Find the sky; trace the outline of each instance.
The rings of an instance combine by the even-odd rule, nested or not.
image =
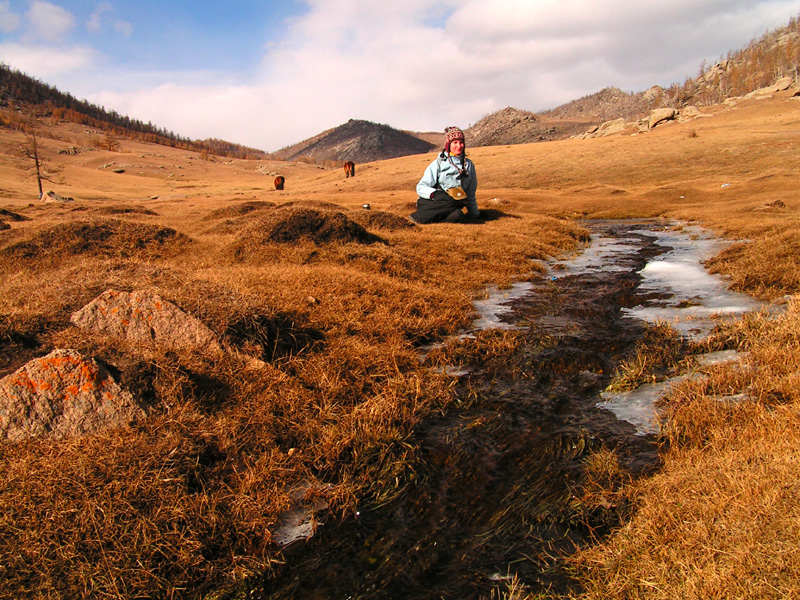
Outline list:
[[[357,118],[415,131],[443,131],[447,125],[466,127],[507,106],[539,113],[613,85],[627,92],[641,92],[654,85],[668,86],[696,76],[703,61],[710,64],[800,15],[800,0],[401,0],[395,3],[367,0],[0,0],[0,62],[74,96],[191,139],[217,138],[268,151],[277,150]]]

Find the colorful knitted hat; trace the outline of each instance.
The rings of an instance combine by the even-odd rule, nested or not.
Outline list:
[[[457,140],[465,141],[464,133],[457,127],[447,127],[445,130],[444,145],[444,149],[449,152],[450,144],[452,141]]]

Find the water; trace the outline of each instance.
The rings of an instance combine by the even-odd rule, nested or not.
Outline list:
[[[556,261],[550,264],[547,276],[552,282],[561,277],[619,272],[629,269],[627,258],[638,252],[642,245],[641,237],[649,238],[663,250],[650,260],[637,272],[641,279],[637,292],[640,303],[621,309],[624,316],[651,324],[667,323],[686,339],[698,340],[708,335],[720,318],[739,317],[747,312],[759,309],[760,305],[749,296],[729,290],[726,279],[705,270],[703,263],[724,248],[726,242],[715,237],[708,231],[696,225],[669,224],[630,230],[631,236],[615,237],[599,232],[592,234],[589,245],[579,254],[567,261]],[[617,418],[635,425],[638,436],[659,433],[657,401],[668,393],[671,387],[687,376],[683,375],[661,382],[643,385],[633,391],[618,393],[602,393],[598,407],[611,411]],[[514,286],[508,290],[491,290],[488,298],[473,304],[478,315],[472,326],[476,329],[497,328],[514,328],[518,326],[501,320],[514,312],[510,303],[532,292],[532,284],[526,282]],[[713,360],[735,360],[738,355],[716,355]]]
[[[608,221],[588,224],[595,232],[585,250],[568,260],[553,262],[545,276],[501,290],[490,290],[488,297],[476,303],[473,327],[460,337],[472,337],[480,329],[514,329],[521,343],[506,355],[465,367],[443,367],[439,372],[453,377],[453,389],[460,402],[423,420],[403,442],[387,441],[387,448],[399,443],[409,451],[403,467],[380,484],[392,493],[378,503],[363,501],[356,513],[338,521],[330,516],[309,540],[314,506],[287,515],[286,540],[293,540],[251,598],[356,598],[380,600],[467,600],[499,597],[509,578],[517,578],[528,592],[575,596],[580,592],[568,563],[559,558],[609,532],[624,512],[624,505],[578,505],[574,494],[585,484],[586,460],[595,450],[614,447],[621,467],[635,478],[658,467],[656,399],[678,380],[642,387],[630,394],[603,395],[615,367],[637,346],[647,322],[685,320],[687,335],[697,335],[700,321],[716,314],[738,315],[752,305],[748,299],[727,293],[724,281],[706,274],[701,262],[716,250],[716,239],[695,227],[665,227],[663,223]],[[727,353],[706,356],[691,376],[700,376],[709,364],[743,357]],[[419,349],[423,365],[433,347]]]
[[[704,268],[703,263],[724,247],[725,242],[713,237],[710,232],[696,226],[685,226],[676,230],[672,229],[652,232],[656,238],[656,243],[669,250],[665,253],[651,260],[640,273],[642,280],[639,289],[640,293],[651,293],[657,298],[635,307],[622,310],[628,316],[641,319],[649,323],[666,322],[688,339],[697,340],[706,337],[715,324],[715,318],[725,316],[738,316],[759,308],[759,304],[749,296],[729,290],[727,281],[718,275],[711,274]]]

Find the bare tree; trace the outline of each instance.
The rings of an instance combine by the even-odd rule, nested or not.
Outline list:
[[[59,170],[48,166],[42,155],[37,132],[39,121],[38,115],[32,112],[26,112],[23,117],[21,128],[26,140],[16,147],[16,152],[24,161],[22,168],[30,172],[30,177],[35,177],[40,199],[43,195],[42,181],[47,181],[53,183],[59,183],[58,176]]]

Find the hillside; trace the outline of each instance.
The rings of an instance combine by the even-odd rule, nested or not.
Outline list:
[[[33,78],[0,62],[0,126],[17,128],[23,118],[21,112],[35,114],[36,118],[76,123],[98,128],[113,134],[161,145],[234,158],[268,158],[264,151],[219,139],[191,140],[152,124],[143,122],[79,99],[54,87]]]
[[[323,132],[311,138],[275,152],[274,156],[284,160],[303,159],[311,159],[316,162],[334,161],[338,162],[350,160],[359,163],[370,162],[429,152],[434,149],[435,145],[411,134],[393,128],[387,125],[373,123],[368,121],[351,119],[347,123]]]

